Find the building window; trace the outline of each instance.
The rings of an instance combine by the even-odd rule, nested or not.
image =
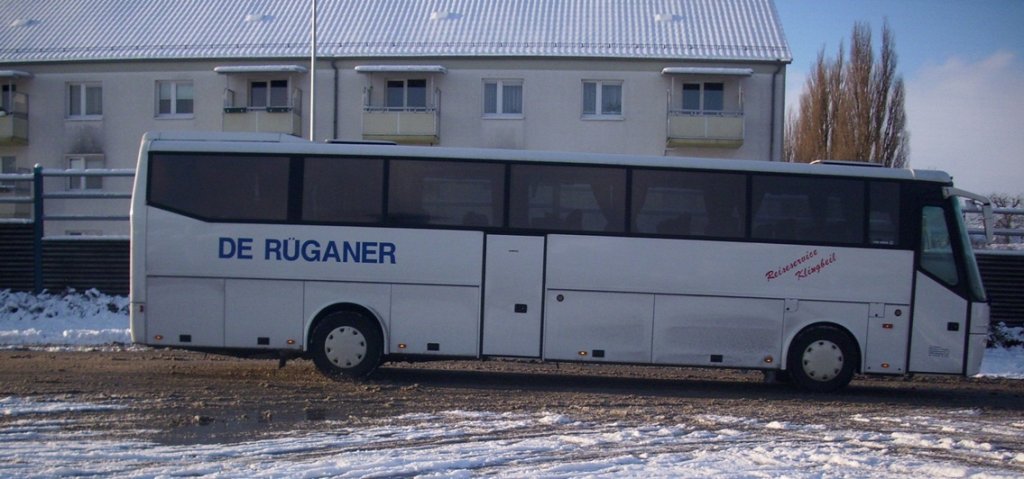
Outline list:
[[[485,116],[493,117],[497,116],[506,117],[521,117],[523,112],[522,105],[523,85],[521,80],[487,80],[484,84],[484,112]]]
[[[102,116],[102,88],[100,83],[72,83],[68,85],[68,118],[98,118]]]
[[[426,99],[427,95],[426,90],[426,79],[409,79],[407,80],[387,80],[386,105],[387,108],[405,109],[426,108]]]
[[[105,161],[102,155],[73,155],[67,157],[68,170],[75,170],[98,169],[103,168]],[[87,190],[102,189],[102,177],[98,176],[73,176],[68,178],[68,190]]]
[[[191,81],[159,81],[157,84],[157,112],[158,116],[191,116],[193,112],[194,99],[193,84]]]
[[[724,110],[724,84],[719,82],[708,82],[704,83],[683,83],[682,109],[686,111],[699,111],[720,112]]]
[[[288,92],[288,80],[271,80],[269,81],[254,81],[250,83],[250,96],[249,107],[257,109],[266,108],[285,108],[290,107]]]
[[[14,100],[14,95],[16,91],[15,85],[2,85],[0,88],[0,112],[9,113],[13,112]]]
[[[4,156],[0,158],[0,174],[13,174],[17,173],[16,162],[16,158],[12,156]],[[0,181],[0,193],[4,193],[14,191],[17,183],[13,181]]]
[[[582,112],[584,117],[622,117],[622,81],[583,81],[583,107]]]

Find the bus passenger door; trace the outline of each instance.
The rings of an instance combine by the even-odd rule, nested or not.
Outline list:
[[[947,220],[946,210],[939,206],[923,206],[922,213],[921,247],[915,281],[909,372],[962,374],[964,367],[966,339],[969,330],[968,317],[968,301],[958,291],[963,289],[961,283],[965,277],[959,270],[954,251],[956,239]]]
[[[485,259],[482,354],[495,356],[540,357],[543,278],[544,266],[545,238],[540,236],[487,235]]]

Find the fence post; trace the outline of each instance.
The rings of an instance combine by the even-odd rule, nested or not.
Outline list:
[[[33,263],[34,293],[37,294],[41,293],[43,289],[43,248],[42,241],[44,233],[43,180],[43,167],[37,163],[33,170]]]

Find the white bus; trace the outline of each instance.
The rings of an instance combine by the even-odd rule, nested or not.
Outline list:
[[[131,331],[135,343],[229,353],[309,358],[327,376],[358,378],[369,374],[383,362],[440,359],[526,358],[530,360],[736,368],[783,372],[804,389],[828,392],[846,385],[854,374],[901,375],[910,373],[977,374],[986,344],[989,311],[956,196],[978,197],[954,189],[947,173],[837,165],[799,165],[766,162],[521,151],[315,143],[282,135],[152,133],[143,137],[131,213]]]

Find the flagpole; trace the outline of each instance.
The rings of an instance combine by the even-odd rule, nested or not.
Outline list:
[[[311,0],[311,47],[310,70],[310,90],[309,97],[310,101],[309,112],[309,141],[315,141],[314,135],[315,129],[315,96],[317,49],[317,37],[316,33],[317,25],[317,0]]]

